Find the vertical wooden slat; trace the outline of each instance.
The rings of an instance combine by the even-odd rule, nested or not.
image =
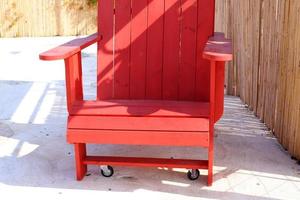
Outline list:
[[[260,0],[256,0],[252,9],[251,13],[257,13],[252,15],[253,19],[251,25],[253,29],[253,35],[251,39],[252,44],[253,42],[252,55],[253,62],[251,74],[252,72],[252,83],[251,87],[252,91],[251,97],[252,96],[250,104],[249,103],[251,110],[255,111],[257,107],[258,97],[258,77],[259,73],[260,55],[260,49],[261,41],[260,41],[261,23],[262,19],[261,18],[262,9],[261,2]]]
[[[163,43],[164,9],[164,0],[158,0],[160,1],[153,0],[155,1],[148,1],[148,19],[147,42],[147,55],[146,78],[146,98],[155,99],[161,99],[162,95],[162,75],[163,53]]]
[[[195,77],[197,54],[196,56],[197,38],[197,0],[182,0],[181,7],[182,11],[181,34],[181,43],[179,73],[179,89],[178,93],[179,99],[190,100],[194,100],[195,96],[195,79],[190,77]]]
[[[97,99],[108,99],[113,98],[113,92],[114,84],[113,86],[114,78],[114,48],[113,44],[114,15],[113,10],[114,12],[114,1],[107,1],[99,1],[98,10],[98,15],[99,19],[98,24],[98,33],[102,36],[102,40],[98,44],[98,57],[97,64],[98,68],[97,77]]]
[[[217,30],[223,30],[233,39],[234,53],[234,59],[233,63],[229,65],[228,76],[228,94],[240,95],[242,99],[269,128],[273,132],[285,149],[300,160],[300,135],[299,129],[300,119],[299,115],[300,99],[299,84],[299,75],[300,51],[300,28],[299,24],[300,16],[300,1],[290,0],[283,1],[277,0],[247,0],[243,1],[225,0],[217,0]]]
[[[131,38],[130,40],[131,32],[130,34],[131,28],[131,0],[115,0],[115,35],[114,66],[114,98],[118,99],[123,98],[129,98],[129,94],[130,66],[129,67],[130,59],[130,44]]]
[[[131,34],[131,55],[130,78],[130,97],[133,99],[141,99],[145,98],[145,89],[146,81],[145,83],[146,75],[146,66],[147,44],[147,10],[148,12],[147,5],[147,0],[132,0],[132,11]]]
[[[199,0],[198,3],[198,10],[197,25],[198,29],[197,34],[197,62],[195,78],[196,83],[195,92],[195,96],[196,100],[207,101],[209,101],[210,71],[210,63],[206,60],[203,59],[201,55],[207,40],[208,40],[209,36],[213,35],[214,29],[214,14],[215,14],[214,10],[215,8],[214,1],[205,1]]]
[[[278,83],[277,94],[276,101],[277,99],[276,110],[277,115],[276,117],[276,121],[274,129],[274,132],[277,137],[278,138],[280,143],[283,143],[285,137],[286,129],[284,121],[285,118],[284,115],[286,108],[285,104],[286,94],[286,81],[287,77],[286,75],[288,62],[287,64],[288,59],[282,59],[284,60],[280,60],[279,71],[278,80],[277,78]],[[288,57],[288,51],[285,50],[289,48],[288,37],[289,33],[289,23],[287,23],[289,18],[289,8],[290,10],[289,2],[285,2],[283,7],[284,11],[283,20],[283,29],[285,30],[282,35],[282,39],[280,47],[280,56],[287,57]],[[284,66],[285,67],[280,67],[280,66]]]
[[[295,49],[291,52],[294,56],[295,62],[294,69],[295,67],[295,72],[294,74],[296,78],[295,79],[295,87],[294,92],[295,96],[293,102],[294,105],[293,110],[294,116],[292,116],[294,120],[294,124],[293,125],[295,138],[294,139],[294,145],[292,150],[294,155],[300,160],[300,109],[300,45],[297,44],[300,44],[300,29],[298,26],[295,32],[295,35],[297,35],[295,42],[294,40],[294,45]],[[295,11],[294,12],[296,17],[294,23],[298,24],[300,19],[300,2],[298,2],[294,7]]]
[[[163,99],[173,100],[178,98],[178,78],[179,64],[180,32],[180,16],[181,18],[180,1],[178,0],[166,0],[165,3],[164,26],[164,32],[163,55],[163,74],[162,72],[163,78],[162,85],[163,95]]]

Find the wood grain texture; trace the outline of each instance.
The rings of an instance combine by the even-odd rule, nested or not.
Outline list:
[[[162,99],[162,78],[163,56],[163,37],[164,15],[164,1],[148,1],[148,17],[147,40],[147,47],[146,82],[146,98],[155,99]]]
[[[178,77],[179,73],[180,41],[180,33],[181,11],[181,6],[180,1],[176,0],[167,0],[165,2],[164,25],[163,56],[162,83],[163,99],[178,99]]]
[[[37,0],[0,0],[0,19],[1,23],[0,30],[0,37],[28,37],[51,36],[64,36],[87,35],[91,34],[97,31],[97,10],[96,5],[89,4],[87,0],[49,0],[45,1]]]
[[[210,62],[202,58],[202,53],[207,41],[209,37],[213,35],[214,31],[214,19],[215,1],[198,1],[198,5],[197,28],[198,26],[197,35],[197,55],[196,75],[195,79],[196,84],[195,91],[195,99],[202,101],[209,101],[210,75]]]
[[[119,99],[128,99],[130,95],[129,96],[130,87],[129,89],[130,71],[130,56],[131,38],[130,40],[131,34],[131,0],[115,0],[115,26],[114,49],[114,98]]]
[[[275,0],[247,0],[243,1],[225,0],[216,0],[216,25],[217,31],[224,31],[233,40],[234,60],[229,67],[228,73],[227,90],[228,94],[238,95],[260,119],[266,123],[270,130],[278,139],[281,144],[294,156],[300,159],[300,134],[299,129],[300,119],[299,115],[300,109],[299,77],[300,49],[300,29],[299,25],[300,15],[300,1],[290,0],[283,1]]]
[[[146,70],[147,48],[147,33],[148,17],[147,0],[132,0],[132,10],[131,33],[131,55],[130,78],[130,99],[144,99],[146,90]]]
[[[113,40],[114,36],[114,6],[112,1],[101,1],[98,6],[98,18],[99,16],[98,25],[98,32],[101,36],[102,40],[98,44],[98,48],[97,57],[100,59],[97,59],[97,99],[102,99],[113,98],[114,92],[114,84],[113,86],[114,80],[114,44]]]
[[[185,99],[186,100],[195,100],[195,80],[196,64],[197,56],[196,52],[197,48],[197,0],[182,0],[181,3],[181,39],[180,60],[179,65],[178,96],[179,100]]]

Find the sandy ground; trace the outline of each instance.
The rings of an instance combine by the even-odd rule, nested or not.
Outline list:
[[[81,182],[75,181],[73,151],[73,147],[66,143],[65,133],[66,121],[66,108],[64,82],[64,68],[63,61],[45,62],[38,60],[38,53],[70,39],[62,37],[58,38],[36,38],[0,39],[0,199],[10,199],[14,197],[36,199],[100,198],[149,199],[257,199],[267,200],[288,199],[300,199],[300,166],[281,148],[276,139],[271,136],[264,125],[245,107],[238,97],[227,96],[225,100],[225,113],[222,119],[216,126],[215,166],[214,177],[215,181],[213,187],[206,187],[206,171],[201,171],[202,176],[199,180],[192,182],[187,179],[185,170],[176,169],[115,167],[115,175],[111,178],[105,178],[99,175],[99,169],[93,166],[89,167],[87,177]],[[205,158],[206,152],[200,149],[189,148],[97,145],[89,145],[88,150],[89,154],[139,156],[150,156],[184,158]],[[95,58],[96,48],[93,46],[83,51],[84,82],[85,99],[95,99],[95,89],[96,75]]]

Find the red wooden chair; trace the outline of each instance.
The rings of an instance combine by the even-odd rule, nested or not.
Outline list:
[[[225,39],[223,34],[214,34],[214,28],[215,0],[98,0],[98,32],[86,38],[76,39],[39,55],[41,60],[51,60],[64,59],[66,68],[67,109],[69,113],[67,129],[67,141],[75,146],[75,152],[77,180],[83,179],[87,170],[87,165],[95,165],[108,166],[100,172],[105,176],[113,175],[113,168],[108,165],[186,168],[190,169],[187,176],[193,180],[198,178],[200,169],[208,169],[208,185],[212,185],[213,171],[214,123],[222,117],[224,100],[224,62],[232,59],[230,40]],[[208,160],[196,160],[174,159],[124,157],[91,156],[87,155],[86,148],[87,143],[106,144],[153,145],[204,147],[208,149]],[[98,43],[97,100],[89,101],[83,99],[81,59],[81,50],[94,43]]]

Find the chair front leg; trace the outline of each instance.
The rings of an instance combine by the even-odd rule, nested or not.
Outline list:
[[[86,144],[82,143],[77,143],[75,144],[74,145],[75,149],[75,153],[76,171],[76,177],[78,181],[82,180],[86,174],[87,170],[87,165],[83,163],[86,157]]]

